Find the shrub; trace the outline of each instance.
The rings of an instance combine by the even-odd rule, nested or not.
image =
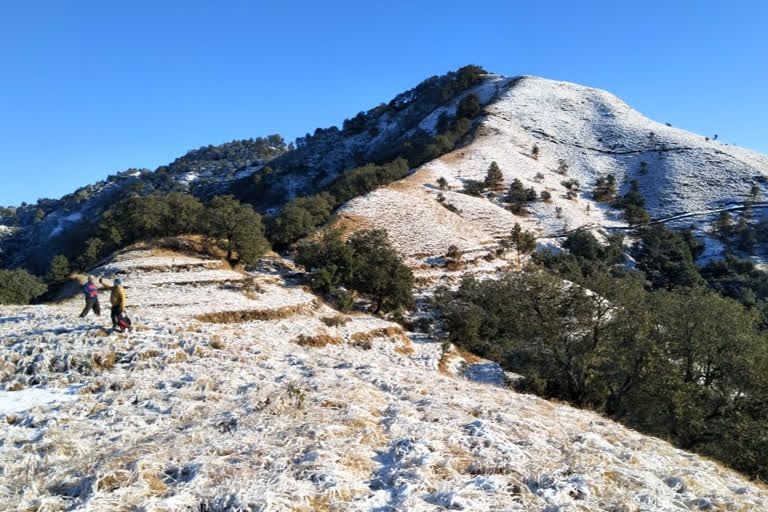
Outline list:
[[[519,179],[515,178],[510,185],[504,200],[509,203],[509,210],[516,214],[520,214],[525,213],[525,207],[528,203],[536,200],[537,196],[535,191],[533,188],[525,189],[523,184]]]
[[[439,177],[437,181],[438,187],[439,185],[440,190],[445,190],[449,188],[447,180],[443,177]]]
[[[476,180],[466,180],[463,185],[463,192],[468,195],[479,196],[485,191],[485,186],[484,182]]]
[[[534,177],[534,180],[535,182],[540,183],[544,180],[545,177],[543,173],[539,172],[538,171]]]
[[[550,192],[546,190],[542,190],[540,194],[540,198],[542,201],[549,202],[551,199],[551,194]]]
[[[574,179],[571,179],[567,180],[561,181],[561,185],[570,191],[578,191],[580,187],[580,183],[578,180]]]
[[[30,274],[24,270],[20,269],[9,270],[5,269],[0,269],[0,304],[4,305],[13,304],[28,304],[32,299],[41,295],[47,291],[47,286],[37,277]]]
[[[593,197],[595,201],[602,202],[610,202],[615,200],[616,192],[615,175],[610,174],[606,177],[599,177],[593,190]]]
[[[537,160],[540,152],[539,146],[536,144],[534,144],[531,151],[531,156],[535,159]]]
[[[566,175],[568,172],[569,167],[567,163],[564,159],[559,159],[558,162],[558,167],[557,172],[562,175]]]

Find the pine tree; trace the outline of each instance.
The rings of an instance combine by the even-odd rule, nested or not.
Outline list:
[[[534,144],[532,148],[531,153],[532,157],[537,160],[540,152],[540,150],[537,144]]]
[[[509,243],[515,247],[517,254],[517,260],[519,265],[521,260],[521,255],[528,254],[534,251],[537,245],[535,235],[531,232],[522,229],[518,222],[515,224],[510,234]]]
[[[493,161],[490,165],[485,178],[485,184],[489,189],[493,190],[497,190],[502,187],[503,181],[503,175],[496,161]]]
[[[46,278],[49,282],[57,283],[62,282],[68,279],[70,272],[69,260],[64,255],[58,254],[51,261],[49,271]]]

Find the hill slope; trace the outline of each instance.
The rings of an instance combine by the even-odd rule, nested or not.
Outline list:
[[[339,315],[293,282],[289,261],[270,259],[252,276],[233,272],[217,261],[194,255],[137,249],[123,253],[94,272],[124,279],[136,330],[126,334],[108,334],[102,327],[106,318],[79,320],[80,297],[52,306],[3,307],[0,322],[0,374],[4,391],[0,391],[0,510],[195,510],[216,511],[257,510],[648,510],[764,510],[768,505],[767,490],[716,464],[630,430],[597,415],[501,388],[503,376],[495,365],[465,357],[418,333],[404,333],[397,325],[365,315]]]
[[[765,196],[768,157],[649,120],[608,92],[572,84],[527,76],[510,81],[500,95],[485,108],[485,115],[471,144],[423,165],[405,180],[350,202],[340,213],[353,225],[387,228],[403,254],[411,257],[442,256],[450,245],[456,245],[463,251],[484,251],[517,222],[537,232],[542,244],[568,230],[583,226],[618,228],[626,225],[618,211],[592,199],[591,192],[598,178],[613,174],[626,192],[629,180],[637,180],[651,216],[656,220],[693,213],[678,224],[711,220],[719,209],[744,201],[755,183]],[[492,161],[496,161],[503,172],[505,188],[516,178],[537,191],[548,190],[552,201],[532,203],[526,218],[510,213],[500,201],[467,195],[459,192],[466,180],[483,180]],[[451,189],[443,192],[446,202],[461,212],[450,212],[437,202],[437,180],[444,177]],[[582,187],[575,200],[567,199],[562,181],[576,179]],[[567,166],[566,175],[558,172],[562,160]],[[538,155],[533,154],[534,144],[540,149]]]

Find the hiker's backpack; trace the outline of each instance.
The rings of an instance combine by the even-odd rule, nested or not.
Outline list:
[[[120,316],[118,320],[118,326],[122,329],[128,329],[130,328],[132,323],[130,319],[125,312],[126,311],[123,311]]]

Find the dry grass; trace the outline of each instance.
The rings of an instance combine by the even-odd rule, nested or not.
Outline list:
[[[221,350],[225,348],[225,345],[221,337],[217,335],[213,335],[210,340],[209,345],[212,348],[217,350]]]
[[[441,356],[438,362],[438,372],[444,375],[450,376],[452,375],[449,369],[448,365],[450,361],[454,356],[451,352],[444,351]]]
[[[97,368],[103,371],[107,371],[112,369],[115,365],[117,356],[115,352],[108,352],[104,353],[97,353],[93,355],[93,362],[96,367]]]
[[[343,315],[337,314],[337,315],[325,317],[321,318],[321,320],[326,326],[331,327],[345,326],[351,319]]]
[[[138,358],[142,360],[144,360],[157,357],[161,354],[159,350],[155,349],[147,349],[138,353]]]
[[[399,345],[394,348],[395,352],[397,352],[404,355],[409,357],[413,355],[414,353],[414,348],[409,345]]]
[[[301,346],[307,347],[318,348],[328,345],[338,345],[343,343],[343,339],[337,336],[333,336],[326,334],[320,334],[311,336],[301,335],[294,339],[293,342]]]
[[[20,382],[16,381],[8,386],[7,388],[6,386],[6,391],[19,391],[23,389],[24,389],[24,385]]]
[[[389,326],[355,333],[350,336],[350,340],[353,344],[356,342],[370,342],[376,338],[388,337],[401,339],[405,338],[405,332],[401,326]]]
[[[195,316],[198,321],[209,323],[241,323],[251,321],[268,321],[281,319],[296,315],[312,313],[318,306],[318,303],[314,300],[307,303],[284,306],[279,308],[267,309],[257,309],[208,313]]]

